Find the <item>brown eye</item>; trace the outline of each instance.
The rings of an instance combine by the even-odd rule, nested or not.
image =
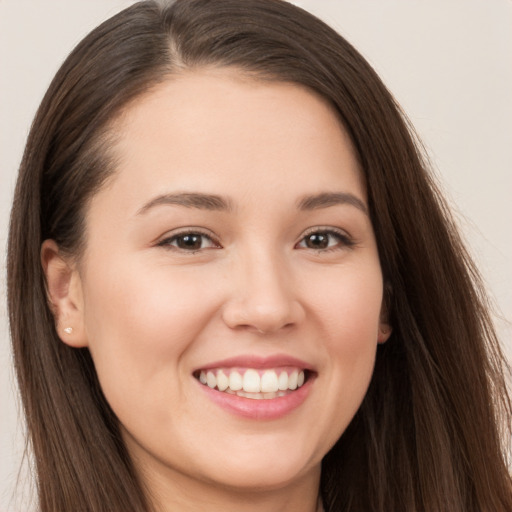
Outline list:
[[[187,252],[195,252],[200,250],[218,247],[218,246],[208,235],[195,232],[186,232],[167,238],[158,244],[159,246],[168,247]]]
[[[353,246],[354,242],[346,234],[332,230],[319,230],[306,235],[299,243],[296,247],[317,250],[328,250]]]
[[[326,233],[316,233],[306,236],[304,240],[306,247],[313,249],[326,249],[329,245],[329,235]]]
[[[198,250],[202,248],[203,242],[203,235],[197,234],[185,234],[187,235],[182,235],[175,238],[176,244],[180,249],[189,250]]]

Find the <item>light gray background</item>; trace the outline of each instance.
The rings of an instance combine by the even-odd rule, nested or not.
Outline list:
[[[357,0],[305,0],[293,2],[318,15],[347,37],[371,62],[404,108],[426,144],[440,180],[454,209],[462,230],[478,263],[499,310],[496,320],[500,336],[508,354],[512,354],[512,149],[512,2],[508,0],[424,0]],[[127,0],[0,0],[0,247],[2,268],[0,286],[0,511],[26,511],[34,509],[29,504],[30,487],[22,484],[16,498],[14,489],[23,450],[22,422],[16,421],[19,414],[8,339],[5,301],[5,245],[10,204],[18,165],[33,115],[52,77],[73,46],[98,23],[134,2]]]

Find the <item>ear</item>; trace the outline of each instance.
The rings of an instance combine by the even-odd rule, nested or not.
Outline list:
[[[69,258],[64,256],[54,240],[44,240],[41,249],[41,262],[46,279],[47,291],[47,297],[55,319],[56,330],[61,340],[69,346],[78,348],[87,346],[87,338],[85,334],[84,321],[83,295],[80,276],[75,264]]]
[[[392,332],[392,328],[391,325],[386,322],[381,322],[379,323],[379,327],[377,340],[379,344],[382,344],[386,342],[390,336]]]
[[[393,330],[389,320],[389,304],[391,299],[392,291],[391,284],[390,286],[387,282],[384,287],[384,293],[381,310],[380,316],[378,333],[377,340],[380,345],[386,342],[390,336]]]

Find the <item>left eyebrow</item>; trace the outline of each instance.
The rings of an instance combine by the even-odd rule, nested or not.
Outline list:
[[[232,209],[232,206],[230,201],[218,195],[189,192],[184,193],[166,194],[158,196],[154,198],[140,208],[137,214],[140,215],[155,207],[163,205],[170,205],[207,210],[228,211]]]
[[[365,215],[369,215],[367,207],[363,201],[356,196],[350,193],[338,192],[330,193],[332,192],[325,192],[306,196],[298,201],[298,208],[301,210],[314,210],[339,205],[350,205],[362,211]]]

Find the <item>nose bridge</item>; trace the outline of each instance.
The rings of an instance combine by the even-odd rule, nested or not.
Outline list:
[[[226,322],[232,327],[243,327],[251,328],[260,332],[271,332],[298,322],[301,317],[301,308],[294,289],[292,269],[284,254],[274,247],[260,244],[240,253],[237,258],[232,295],[225,311]]]

